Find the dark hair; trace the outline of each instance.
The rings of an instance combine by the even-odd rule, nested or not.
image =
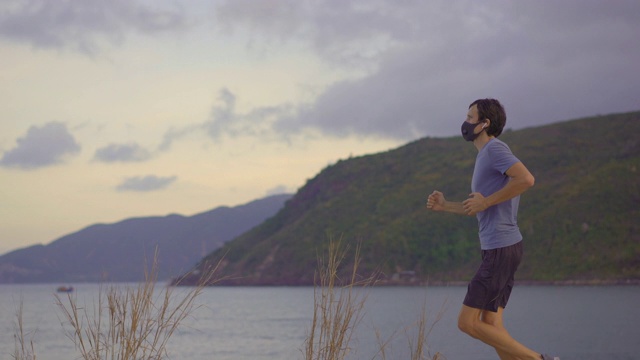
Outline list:
[[[478,116],[479,121],[484,122],[486,118],[491,120],[490,126],[488,127],[486,131],[488,135],[497,137],[501,134],[506,123],[506,114],[504,108],[497,99],[477,99],[469,107],[477,106]]]

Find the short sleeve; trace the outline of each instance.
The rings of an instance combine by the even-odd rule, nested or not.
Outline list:
[[[490,148],[488,149],[494,168],[501,173],[505,174],[507,170],[520,161],[516,156],[514,156],[507,144],[501,141],[491,141],[489,144]]]

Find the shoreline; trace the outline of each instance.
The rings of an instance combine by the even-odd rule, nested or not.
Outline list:
[[[515,280],[515,286],[640,286],[640,279],[573,279],[569,280]],[[367,286],[380,287],[391,287],[446,286],[468,286],[469,280],[427,280],[423,281],[416,279],[409,279],[407,280],[379,280]],[[269,284],[268,283],[218,282],[204,287],[314,287],[313,283],[290,283],[282,282]],[[139,282],[129,281],[127,282],[75,282],[19,283],[0,283],[0,285],[58,285],[62,283],[87,284],[113,284],[130,283],[135,284]],[[170,286],[182,286],[189,287],[194,285],[187,280],[176,284],[174,279],[167,279],[163,280],[157,280],[158,283],[166,283]]]
[[[515,280],[515,285],[518,286],[640,286],[640,279],[592,279],[588,280]],[[372,286],[464,286],[468,285],[469,281],[417,281],[413,282],[409,281],[404,282],[400,281],[383,281]]]

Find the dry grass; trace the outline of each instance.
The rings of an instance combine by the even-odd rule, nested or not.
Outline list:
[[[16,323],[14,327],[14,345],[15,343],[14,353],[11,355],[13,359],[18,360],[36,360],[36,358],[32,336],[33,334],[25,334],[23,323],[23,301],[21,300],[18,310],[16,312]],[[27,340],[27,335],[30,337]]]
[[[431,356],[431,349],[429,348],[427,339],[434,328],[437,322],[441,319],[444,314],[444,308],[439,312],[436,319],[429,325],[427,318],[426,306],[423,304],[422,310],[418,319],[415,323],[408,326],[403,331],[408,340],[408,344],[410,352],[409,360],[447,360],[441,353],[437,352]],[[393,339],[399,336],[399,331],[395,332],[387,338],[383,338],[379,330],[376,329],[376,338],[378,342],[379,350],[374,358],[379,358],[383,360],[387,360],[387,348]]]
[[[145,281],[136,286],[124,287],[110,286],[104,291],[100,288],[96,306],[85,307],[79,304],[73,294],[68,294],[64,300],[56,294],[56,302],[63,315],[66,325],[69,329],[67,334],[73,341],[83,360],[157,360],[167,357],[166,347],[169,340],[184,319],[188,317],[196,307],[195,300],[201,293],[205,285],[194,286],[180,295],[174,293],[175,288],[167,286],[156,293],[157,260],[154,260],[151,270],[145,273]],[[201,284],[210,283],[215,269],[203,278]]]
[[[438,352],[437,352],[432,356],[427,340],[435,325],[443,318],[445,308],[443,308],[438,312],[435,320],[429,325],[427,318],[427,314],[426,301],[422,308],[421,315],[415,325],[418,331],[415,343],[409,338],[409,344],[411,351],[411,360],[445,360],[444,356]]]
[[[362,292],[362,288],[372,285],[375,281],[373,277],[358,280],[357,270],[359,263],[359,246],[356,250],[355,261],[349,278],[346,285],[338,285],[342,282],[337,273],[347,251],[340,250],[340,242],[331,241],[329,244],[328,257],[326,265],[321,257],[319,261],[319,268],[316,275],[316,283],[320,282],[314,289],[314,310],[310,332],[305,343],[304,355],[306,360],[343,360],[351,350],[350,345],[355,329],[362,318],[364,305],[366,298],[366,293]]]
[[[375,275],[359,280],[357,272],[360,259],[360,247],[356,248],[354,263],[348,280],[345,285],[339,275],[340,266],[348,251],[341,249],[340,241],[330,241],[326,263],[324,259],[320,258],[316,278],[316,285],[314,289],[314,310],[310,330],[305,342],[304,355],[304,360],[344,360],[352,351],[351,344],[354,339],[355,331],[364,316],[364,307],[368,294],[365,289],[375,284]],[[439,312],[436,318],[429,327],[427,319],[426,305],[423,305],[422,312],[417,322],[411,327],[417,327],[417,334],[414,340],[409,336],[409,345],[411,353],[411,360],[445,360],[444,356],[436,352],[432,357],[426,341],[434,327],[444,314],[444,309]],[[374,358],[386,359],[386,349],[397,333],[386,339],[381,338],[380,331],[376,331],[379,349]],[[409,334],[409,327],[404,332]]]
[[[428,344],[428,338],[435,326],[443,317],[446,309],[444,305],[437,314],[435,319],[429,324],[428,320],[426,302],[423,304],[420,316],[416,322],[404,328],[404,333],[408,340],[408,344],[410,352],[409,360],[446,360],[443,354],[437,352],[431,356],[431,350]],[[379,358],[383,360],[387,360],[387,348],[392,341],[399,336],[399,331],[394,332],[387,338],[383,338],[379,330],[376,329],[376,337],[379,349],[378,352],[374,358]]]
[[[197,306],[195,301],[206,285],[215,282],[213,278],[217,266],[211,268],[207,275],[200,277],[200,283],[178,295],[174,293],[175,287],[166,287],[156,292],[157,261],[155,256],[150,272],[145,273],[145,281],[136,286],[128,287],[109,286],[104,290],[100,288],[97,304],[93,303],[86,307],[79,304],[74,294],[68,293],[64,299],[55,294],[57,304],[62,313],[69,338],[73,341],[83,360],[159,360],[168,357],[166,348],[168,341],[181,324]],[[339,275],[347,249],[342,250],[340,242],[330,241],[327,259],[320,258],[314,290],[314,313],[303,353],[305,360],[344,360],[354,350],[351,346],[356,330],[364,315],[364,307],[368,294],[367,288],[375,284],[375,276],[360,278],[357,273],[360,260],[360,246],[356,248],[353,265],[347,278],[343,280]],[[405,329],[405,334],[409,334],[413,328],[417,328],[417,335],[408,337],[412,360],[445,360],[441,353],[431,355],[427,340],[436,323],[443,317],[444,310],[440,311],[430,326],[427,320],[426,304],[423,306],[421,314],[416,323]],[[22,301],[17,314],[17,323],[14,330],[15,350],[11,357],[16,360],[36,360],[33,342],[24,331],[22,319]],[[379,348],[374,358],[386,360],[386,347],[398,333],[385,340],[376,332]]]

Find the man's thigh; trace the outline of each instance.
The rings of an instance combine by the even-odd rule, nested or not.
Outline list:
[[[506,305],[510,296],[514,281],[514,275],[518,267],[522,257],[522,242],[517,243],[517,244],[503,248],[488,250],[483,251],[483,257],[481,265],[470,282],[468,288],[463,304],[470,307],[497,312],[500,307],[504,308]]]

